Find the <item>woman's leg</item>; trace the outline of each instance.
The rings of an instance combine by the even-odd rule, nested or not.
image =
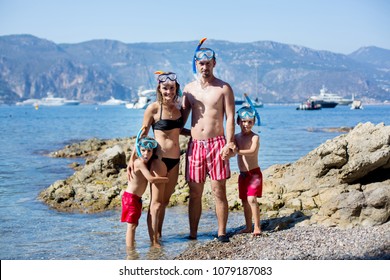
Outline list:
[[[179,165],[178,163],[175,167],[170,170],[168,174],[169,182],[165,185],[164,189],[163,202],[162,208],[160,213],[161,215],[159,221],[158,232],[160,239],[162,235],[162,229],[165,216],[165,212],[166,208],[169,204],[170,199],[175,190],[175,185],[176,187],[178,177],[179,169]]]
[[[147,220],[150,239],[153,247],[160,247],[158,229],[160,221],[162,207],[163,205],[163,200],[164,194],[165,184],[151,184],[150,195],[150,203]],[[151,167],[151,171],[152,175],[155,171],[159,176],[166,176],[166,170],[165,166],[157,161],[153,161]]]

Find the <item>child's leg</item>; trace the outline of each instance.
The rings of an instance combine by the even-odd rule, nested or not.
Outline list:
[[[253,234],[259,234],[261,233],[260,218],[260,211],[259,206],[257,201],[257,197],[253,196],[248,196],[248,203],[250,206],[251,213],[254,219],[254,229]]]
[[[137,225],[133,223],[127,223],[126,241],[126,247],[128,252],[132,250],[134,250],[135,246],[135,233]]]
[[[239,232],[241,233],[248,233],[252,232],[252,211],[247,199],[242,199],[242,203],[244,211],[245,220],[246,228],[245,228]]]

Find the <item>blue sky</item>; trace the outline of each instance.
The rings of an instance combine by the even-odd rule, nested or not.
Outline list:
[[[200,0],[194,1],[180,0],[162,1],[140,0],[0,0],[0,35],[19,34],[29,34],[59,43],[76,43],[96,39],[114,39],[125,43],[148,42],[196,41],[203,37],[234,42],[250,42],[267,40],[303,46],[318,50],[326,50],[334,52],[348,54],[364,46],[376,46],[390,50],[390,1],[384,0],[219,0]]]

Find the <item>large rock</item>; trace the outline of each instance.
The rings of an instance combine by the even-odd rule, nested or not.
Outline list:
[[[91,163],[86,165],[82,170],[75,172],[72,176],[65,180],[60,180],[56,182],[40,194],[40,198],[54,208],[63,211],[95,212],[115,208],[120,202],[120,194],[125,185],[126,180],[125,170],[126,172],[126,157],[125,153],[120,145],[115,145],[114,147],[108,148]]]
[[[351,132],[327,141],[311,152],[294,163],[290,164],[272,166],[264,172],[265,190],[262,200],[262,209],[265,216],[269,210],[275,216],[280,216],[280,212],[292,209],[305,213],[310,219],[305,220],[302,224],[319,224],[348,228],[359,225],[367,226],[378,225],[389,221],[390,213],[390,127],[383,124],[374,125],[370,123],[358,124]]]

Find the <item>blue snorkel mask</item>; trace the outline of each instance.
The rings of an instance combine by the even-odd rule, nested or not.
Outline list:
[[[196,69],[196,54],[200,49],[202,45],[207,39],[208,38],[202,38],[199,42],[196,49],[195,50],[193,60],[192,66],[193,68],[193,74],[196,80],[197,78],[198,80],[196,73],[197,72]]]
[[[139,158],[143,157],[142,156],[141,149],[140,149],[141,147],[149,150],[157,148],[158,144],[156,140],[152,138],[148,137],[146,137],[140,138],[141,135],[145,128],[146,127],[142,127],[138,133],[136,138],[135,145],[136,151]]]
[[[148,137],[139,138],[146,127],[144,125],[139,131],[136,138],[135,145],[136,150],[138,157],[142,158],[142,154],[140,149],[141,147],[147,149],[153,149],[157,148],[158,144],[156,140],[152,138]]]
[[[242,120],[249,119],[256,119],[256,115],[254,110],[250,107],[241,107],[237,112],[238,117]]]
[[[148,137],[144,137],[144,138],[139,139],[138,146],[139,144],[139,147],[150,150],[157,148],[158,144],[156,140],[152,138]]]
[[[202,48],[197,51],[196,51],[194,56],[196,61],[209,61],[215,58],[215,53],[212,49],[208,48]]]

